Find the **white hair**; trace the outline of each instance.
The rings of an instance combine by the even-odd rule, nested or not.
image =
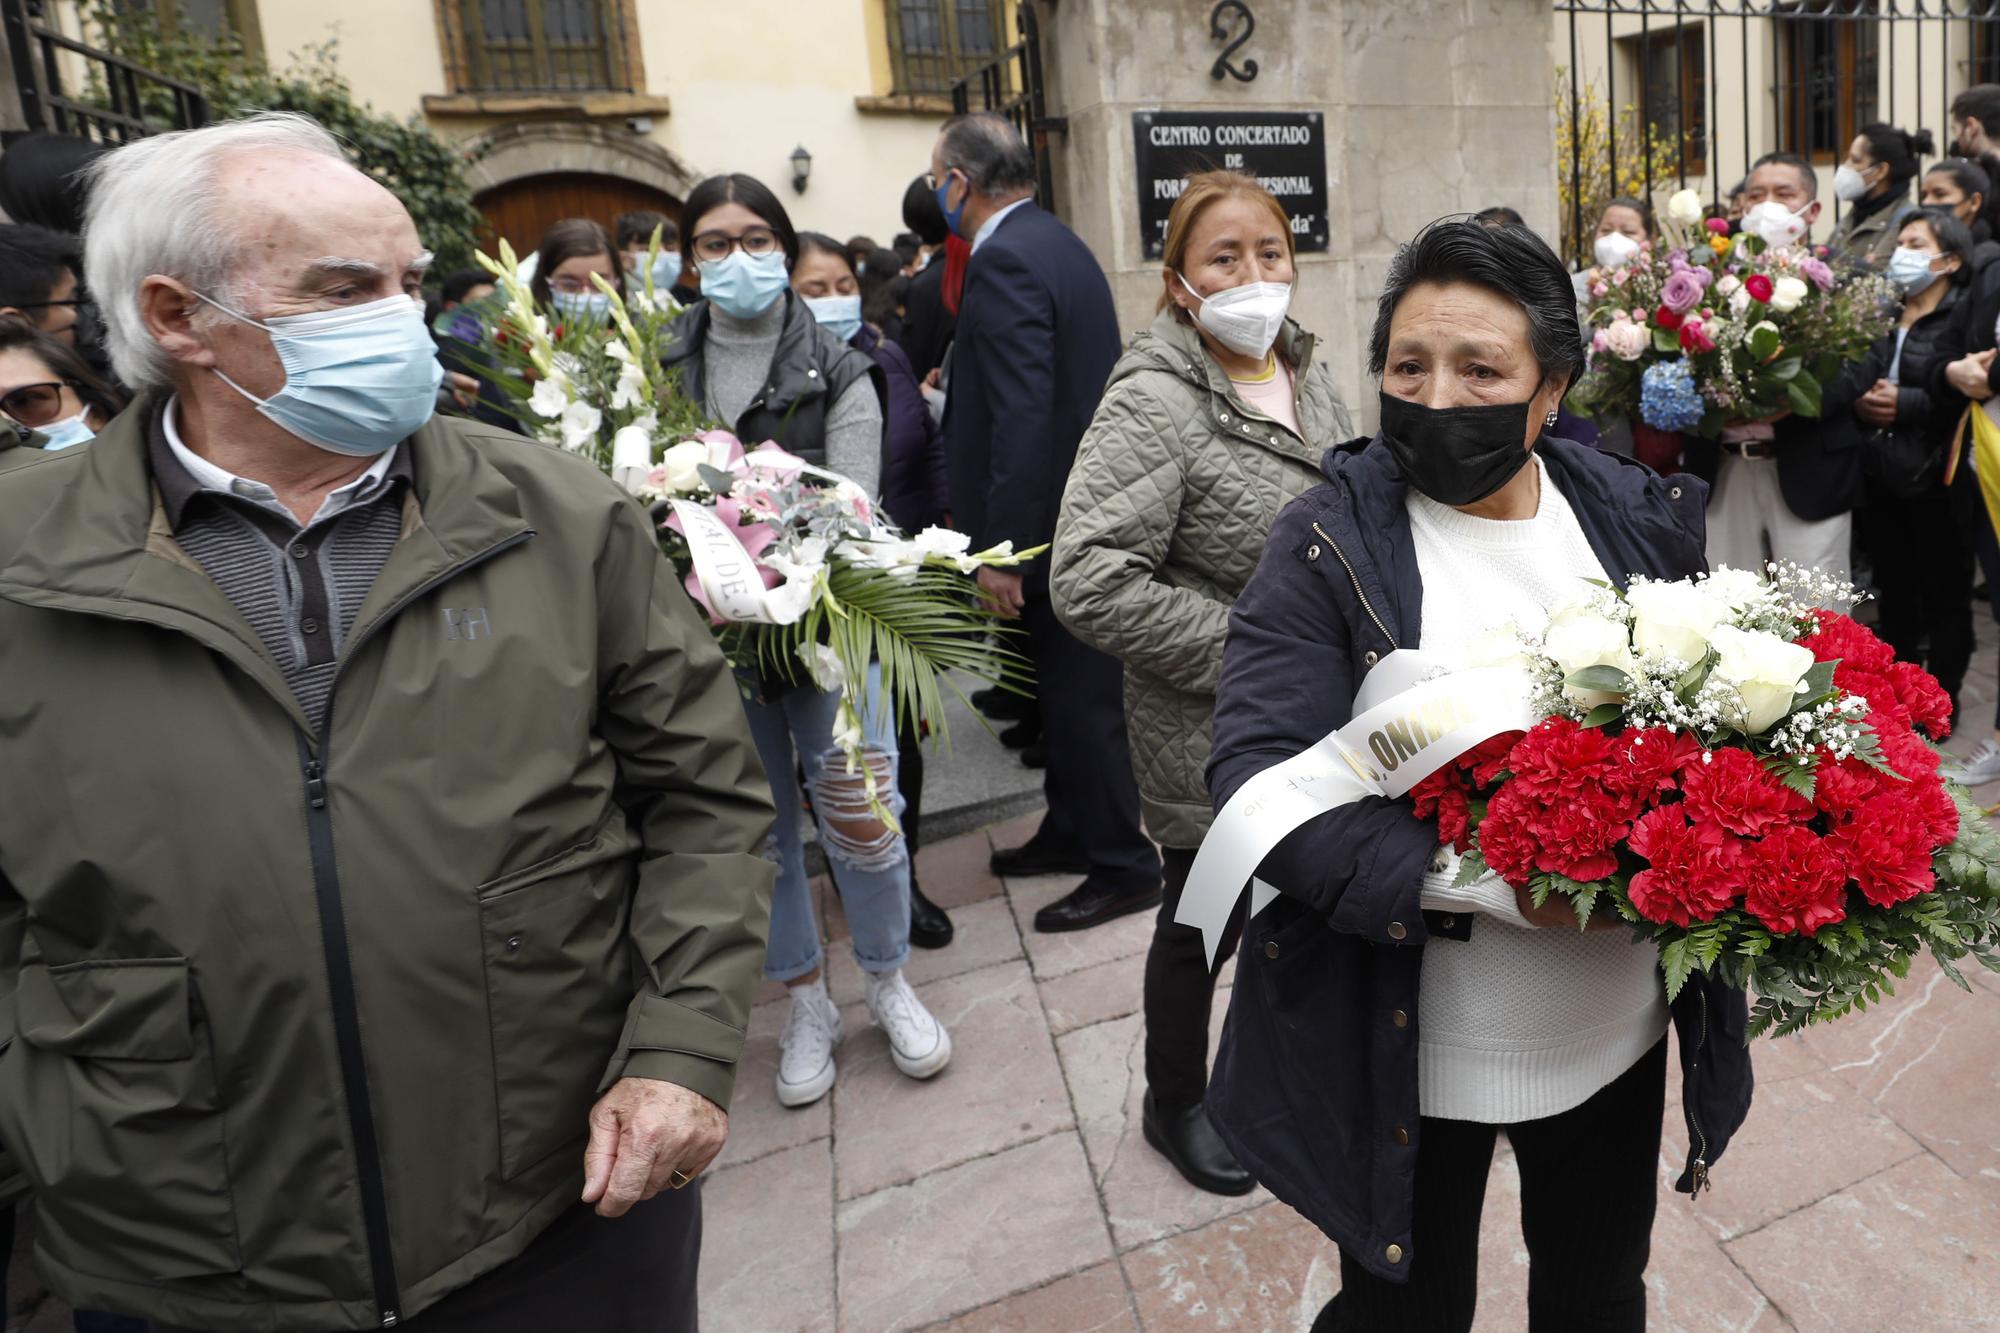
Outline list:
[[[101,157],[91,166],[84,246],[85,272],[104,319],[109,359],[118,377],[134,391],[168,385],[171,362],[145,325],[139,302],[141,283],[152,274],[171,276],[208,295],[226,290],[245,237],[254,234],[253,220],[223,217],[215,183],[219,165],[229,155],[263,151],[345,158],[336,139],[309,116],[268,111],[239,120],[139,139]]]

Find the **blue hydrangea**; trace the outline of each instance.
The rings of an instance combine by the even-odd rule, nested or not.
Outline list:
[[[1639,409],[1642,420],[1655,429],[1672,432],[1689,432],[1699,425],[1707,409],[1690,369],[1683,359],[1657,362],[1642,375]]]

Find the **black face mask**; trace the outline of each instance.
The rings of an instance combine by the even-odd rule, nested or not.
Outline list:
[[[1381,435],[1414,488],[1439,503],[1454,506],[1472,504],[1497,492],[1529,461],[1529,451],[1524,447],[1530,402],[1435,409],[1382,392],[1381,399]]]

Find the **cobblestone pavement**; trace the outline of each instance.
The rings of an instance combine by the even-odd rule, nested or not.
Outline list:
[[[910,976],[954,1035],[954,1064],[929,1085],[901,1078],[864,1013],[852,956],[835,946],[830,976],[847,1032],[834,1094],[805,1111],[780,1109],[771,1088],[785,1003],[774,985],[756,1010],[727,1150],[707,1184],[702,1318],[709,1333],[1103,1330],[1303,1330],[1338,1286],[1337,1255],[1315,1228],[1263,1191],[1227,1200],[1188,1188],[1140,1137],[1142,964],[1152,919],[1141,915],[1076,935],[1035,935],[1032,912],[1070,887],[1068,880],[993,878],[985,859],[1033,830],[1033,816],[924,849],[919,861],[926,890],[952,908],[960,933],[950,949],[916,956]],[[1651,1269],[1649,1329],[1693,1333],[2000,1329],[2000,978],[1977,968],[1970,995],[1925,964],[1878,1010],[1757,1049],[1758,1092],[1751,1116],[1698,1203],[1670,1191],[1686,1144],[1670,1114]],[[1526,1256],[1518,1224],[1518,1176],[1503,1147],[1489,1185],[1480,1285],[1479,1333],[1525,1330]],[[1994,624],[1981,613],[1979,655],[1963,706],[1973,725],[1950,748],[1976,745],[1996,700]],[[837,903],[824,892],[829,934],[843,936]],[[1218,1030],[1232,972],[1225,971],[1215,1016]]]

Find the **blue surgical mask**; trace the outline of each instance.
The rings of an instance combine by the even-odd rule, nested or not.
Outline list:
[[[817,322],[844,342],[851,340],[860,329],[862,322],[861,301],[858,295],[805,298],[804,302]]]
[[[45,451],[53,451],[87,443],[93,439],[95,433],[88,424],[86,412],[82,411],[75,415],[39,428],[39,432],[43,437],[43,447]]]
[[[1933,282],[1946,275],[1931,270],[1930,264],[1937,257],[1927,252],[1906,247],[1898,247],[1893,253],[1885,269],[1885,276],[1909,298],[1924,292]]]
[[[652,278],[656,291],[664,291],[679,281],[682,269],[681,254],[676,250],[663,250],[659,252],[652,265]]]
[[[954,235],[960,232],[960,223],[965,207],[965,200],[961,200],[957,209],[951,208],[947,202],[952,182],[951,175],[948,171],[935,190],[936,199],[949,229]],[[969,200],[969,186],[965,198]]]
[[[611,306],[610,296],[602,291],[593,290],[584,292],[552,292],[552,305],[557,312],[567,319],[599,323],[607,319]]]
[[[431,419],[444,371],[418,305],[401,294],[359,306],[258,321],[197,292],[199,299],[269,335],[287,377],[284,386],[269,398],[258,399],[217,369],[214,373],[277,425],[309,443],[350,457],[373,457],[389,450]]]
[[[752,319],[768,310],[789,286],[785,254],[778,249],[760,256],[751,256],[738,249],[719,261],[705,261],[700,266],[702,295],[721,311],[738,319]]]

